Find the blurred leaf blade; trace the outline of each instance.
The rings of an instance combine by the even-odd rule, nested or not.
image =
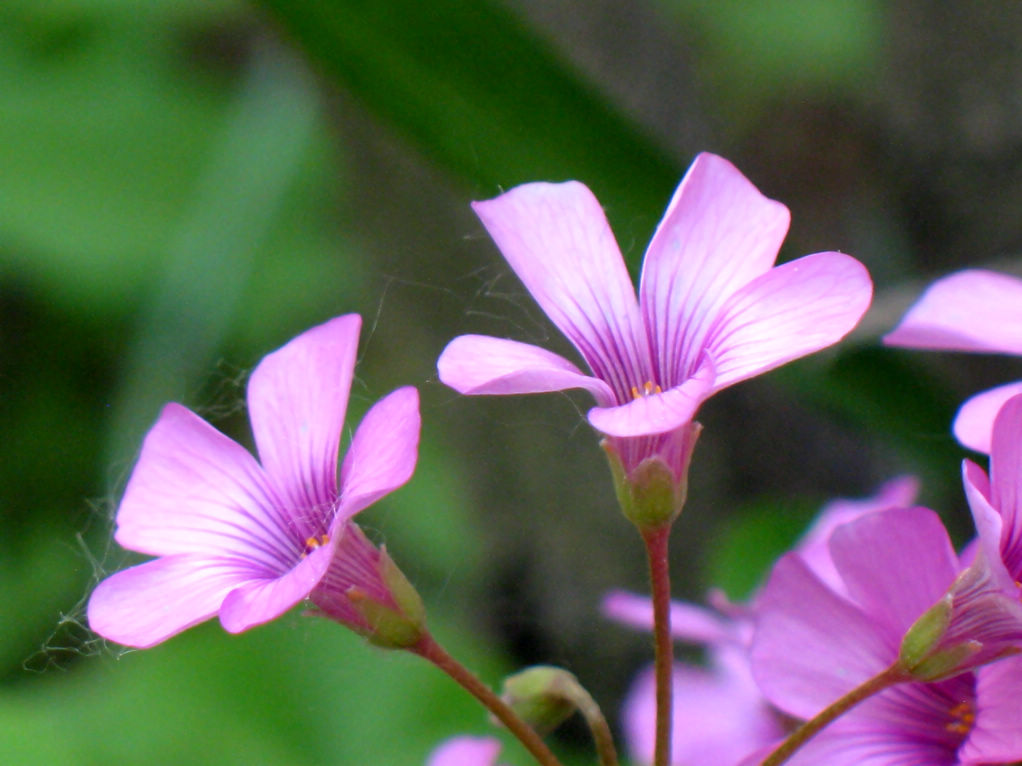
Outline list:
[[[529,180],[583,179],[608,206],[610,216],[619,220],[648,219],[662,208],[681,172],[677,164],[563,63],[512,14],[492,2],[394,0],[385,4],[342,0],[262,1],[321,69],[409,139],[430,158],[486,194]]]

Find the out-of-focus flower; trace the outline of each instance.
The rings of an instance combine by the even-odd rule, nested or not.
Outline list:
[[[971,589],[983,576],[981,557],[963,571],[936,514],[924,508],[910,508],[876,512],[837,528],[830,538],[831,559],[845,586],[837,593],[810,570],[797,554],[788,554],[776,566],[757,604],[757,624],[751,650],[753,674],[766,699],[791,716],[807,720],[859,685],[906,658],[905,635],[918,630],[920,617],[945,600],[950,602],[946,620],[922,653],[924,661],[910,670],[917,676],[942,679],[932,683],[906,682],[887,689],[859,704],[810,740],[789,763],[878,766],[891,763],[966,764],[1013,762],[1022,758],[1022,733],[1017,720],[1017,692],[1022,675],[1022,663],[1012,657],[971,672],[980,661],[990,661],[1021,639],[1018,604],[999,592],[997,583],[987,580],[985,591]],[[1004,615],[1009,615],[1014,626],[1005,632]]]
[[[124,645],[147,648],[217,614],[226,630],[236,633],[273,619],[307,597],[346,624],[370,633],[366,613],[392,608],[401,613],[415,598],[392,590],[400,581],[387,557],[372,546],[350,520],[358,512],[405,483],[414,471],[420,427],[417,390],[409,387],[396,390],[372,407],[355,433],[338,475],[338,450],[357,351],[360,317],[348,314],[312,328],[262,360],[248,380],[247,403],[260,460],[181,405],[167,404],[147,436],[117,512],[115,539],[127,549],[159,557],[110,576],[94,590],[87,609],[91,628],[101,635]],[[338,611],[344,598],[358,602],[360,608],[346,616]]]
[[[425,766],[495,766],[500,749],[500,742],[494,738],[482,737],[459,736],[450,739],[438,746],[430,755]]]
[[[1022,395],[1009,400],[1001,409],[994,422],[991,445],[989,479],[980,467],[967,459],[963,464],[963,475],[967,494],[980,537],[981,546],[993,562],[1000,561],[1004,566],[1008,579],[1017,583],[1022,581]]]
[[[986,270],[964,270],[937,280],[909,310],[895,329],[883,339],[887,345],[924,349],[1022,355],[1022,279]],[[1003,404],[1014,395],[1022,394],[1022,381],[992,389],[972,397],[963,404],[955,420],[954,433],[960,442],[971,449],[989,454],[994,419]]]
[[[864,267],[851,257],[835,252],[819,253],[773,267],[790,220],[787,207],[762,195],[730,162],[710,154],[700,154],[682,180],[646,252],[638,297],[600,205],[587,187],[578,182],[525,184],[473,207],[513,270],[547,315],[575,346],[593,373],[589,376],[563,357],[541,348],[509,339],[470,335],[454,338],[438,360],[439,379],[463,394],[521,394],[583,388],[594,394],[597,405],[588,412],[589,423],[608,437],[608,448],[630,475],[646,458],[657,457],[682,481],[694,437],[689,426],[702,400],[721,389],[837,342],[854,327],[869,305],[873,286]]]
[[[710,594],[711,609],[683,602],[671,602],[671,631],[675,639],[707,647],[707,668],[676,664],[674,686],[673,762],[679,766],[697,763],[710,763],[731,766],[749,754],[774,745],[784,736],[792,723],[768,702],[754,682],[749,665],[748,646],[752,636],[756,597],[748,604],[729,602],[720,591]],[[904,475],[885,483],[874,496],[859,500],[839,499],[826,504],[795,550],[806,566],[831,587],[841,589],[841,580],[830,557],[827,541],[836,527],[877,510],[910,505],[918,493],[918,480]],[[652,763],[655,710],[655,679],[651,668],[638,676],[627,696],[623,713],[626,738],[634,758],[640,763]],[[640,629],[651,629],[653,617],[650,598],[620,591],[609,592],[603,603],[603,612],[614,619]]]
[[[721,646],[711,653],[708,668],[679,664],[675,665],[673,689],[672,763],[676,766],[689,766],[693,764],[714,764],[732,766],[749,753],[781,739],[787,730],[787,723],[762,695],[751,676],[747,655],[743,649],[733,646]],[[654,670],[648,667],[636,679],[627,696],[623,710],[623,727],[629,750],[636,763],[651,764],[654,759],[656,706]]]

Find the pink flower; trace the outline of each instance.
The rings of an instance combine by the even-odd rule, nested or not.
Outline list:
[[[849,256],[828,251],[773,267],[790,219],[786,206],[766,198],[724,158],[701,153],[682,180],[646,252],[638,298],[599,202],[579,182],[526,184],[473,207],[513,270],[556,326],[570,339],[593,373],[589,376],[563,357],[533,345],[502,338],[468,335],[453,339],[438,360],[439,379],[463,394],[519,394],[583,388],[594,394],[597,405],[588,412],[589,423],[610,438],[628,472],[649,455],[659,455],[680,474],[693,438],[685,433],[701,402],[720,389],[835,343],[854,327],[870,303],[872,284],[863,266]]]
[[[748,647],[752,636],[756,596],[749,605],[728,602],[722,592],[710,593],[713,610],[682,602],[671,602],[671,631],[675,639],[707,647],[709,668],[676,664],[674,690],[673,763],[679,766],[692,763],[736,764],[746,755],[777,744],[784,736],[789,723],[768,701],[754,682],[749,664]],[[874,496],[861,500],[839,499],[827,504],[795,550],[802,562],[821,580],[837,590],[843,587],[827,546],[830,535],[839,526],[874,511],[910,504],[918,492],[918,481],[912,477],[899,477],[884,484]],[[655,714],[655,680],[651,668],[639,675],[627,696],[623,713],[625,734],[633,756],[638,763],[652,763]],[[653,620],[650,598],[615,590],[604,599],[603,608],[607,616],[634,627],[650,630]]]
[[[844,584],[840,593],[827,584],[795,553],[779,561],[758,602],[757,623],[751,651],[753,674],[766,699],[791,716],[809,719],[861,683],[891,666],[904,652],[903,638],[939,601],[950,604],[949,622],[936,646],[941,652],[952,648],[943,639],[978,649],[971,659],[988,661],[1021,638],[1019,611],[989,581],[983,594],[974,588],[977,563],[962,571],[939,518],[926,508],[910,508],[875,512],[837,528],[829,540],[833,563]],[[1012,657],[978,669],[968,659],[935,682],[895,685],[860,704],[817,735],[789,763],[880,766],[893,763],[968,764],[1017,762],[1022,756],[1022,732],[1017,715],[1017,695],[1022,676],[1022,662]],[[1012,626],[1001,618],[1009,614]]]
[[[434,750],[428,758],[426,766],[496,766],[496,760],[500,750],[500,742],[494,738],[484,737],[459,736],[450,739],[443,743]]]
[[[912,348],[1022,355],[1022,279],[984,270],[965,270],[940,279],[930,286],[906,314],[896,328],[883,339],[887,345]],[[1022,393],[1022,381],[992,389],[971,398],[961,407],[954,424],[954,433],[962,444],[972,449],[989,454],[991,433],[995,416],[1005,402],[1014,395]]]
[[[410,387],[397,390],[372,407],[355,433],[338,477],[338,451],[358,344],[360,317],[348,314],[307,331],[261,361],[249,379],[247,401],[259,459],[182,406],[168,403],[146,438],[117,513],[115,539],[127,549],[159,557],[110,576],[94,590],[87,609],[91,628],[101,635],[124,645],[147,648],[217,614],[226,630],[236,633],[273,619],[307,597],[330,605],[354,587],[383,599],[381,567],[367,568],[364,563],[380,556],[350,520],[355,514],[408,481],[415,467],[420,423],[417,391]]]
[[[785,734],[786,722],[761,694],[752,677],[744,649],[730,646],[715,648],[711,654],[709,668],[696,667],[679,663],[675,665],[673,690],[672,763],[678,766],[693,764],[734,765],[744,756],[768,744],[779,741]],[[656,708],[654,671],[650,666],[639,675],[628,694],[623,708],[623,726],[630,753],[637,764],[653,764]]]
[[[1014,396],[1003,406],[994,421],[991,446],[989,479],[980,467],[968,460],[963,462],[963,476],[967,494],[979,534],[981,548],[992,562],[1003,566],[1003,575],[1009,582],[1022,583],[1022,396]]]

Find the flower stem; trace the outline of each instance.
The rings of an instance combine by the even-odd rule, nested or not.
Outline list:
[[[656,684],[656,724],[654,766],[669,766],[671,758],[671,743],[673,689],[673,648],[670,618],[670,585],[668,555],[668,542],[671,524],[667,523],[651,529],[640,529],[647,551],[654,615],[655,670]]]
[[[563,766],[535,731],[527,724],[499,697],[466,668],[443,649],[427,632],[420,641],[409,650],[434,664],[483,704],[528,750],[541,766]]]
[[[579,700],[578,709],[585,720],[592,734],[600,766],[620,766],[614,743],[612,733],[605,717],[593,698],[586,692],[585,700]]]
[[[901,666],[896,663],[855,688],[796,729],[787,739],[762,762],[760,766],[779,766],[784,763],[801,747],[830,723],[869,697],[894,685],[911,679]]]

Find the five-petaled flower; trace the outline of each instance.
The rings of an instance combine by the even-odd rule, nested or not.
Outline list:
[[[891,686],[853,708],[814,737],[788,763],[859,766],[863,764],[986,764],[1015,762],[1022,758],[1022,741],[1018,728],[1017,695],[1022,675],[1022,660],[1013,656],[978,668],[978,664],[1009,654],[1022,638],[1022,610],[1000,587],[979,556],[964,570],[937,515],[928,509],[917,507],[874,512],[837,528],[828,540],[834,572],[841,580],[841,588],[823,578],[794,552],[780,559],[757,603],[756,628],[751,649],[752,670],[760,690],[773,705],[795,718],[809,719],[863,682],[906,658],[904,637],[920,624],[920,616],[932,612],[934,603],[948,603],[948,621],[931,634],[926,661],[912,669],[914,676],[930,682],[906,682]],[[760,763],[765,752],[747,762]],[[958,654],[955,646],[969,649]]]
[[[358,630],[371,632],[362,610],[346,608],[353,595],[355,607],[369,600],[380,609],[401,609],[403,598],[390,590],[389,558],[371,544],[351,521],[352,516],[406,482],[414,472],[420,427],[417,391],[411,387],[398,389],[371,407],[354,435],[338,475],[338,452],[355,362],[361,319],[349,314],[310,329],[262,360],[248,382],[247,401],[259,460],[182,405],[168,404],[148,433],[117,513],[115,538],[123,547],[159,558],[116,573],[99,584],[90,598],[87,617],[94,632],[124,645],[149,647],[217,614],[226,630],[236,633],[275,618],[309,596],[325,613]]]
[[[601,206],[581,182],[525,184],[473,207],[505,258],[545,313],[576,347],[593,373],[589,376],[563,357],[528,343],[468,334],[452,340],[438,360],[439,378],[463,394],[520,394],[583,388],[594,394],[597,405],[588,412],[589,423],[605,435],[628,472],[651,455],[659,455],[678,475],[684,471],[694,438],[687,427],[704,399],[725,387],[835,343],[853,328],[871,302],[872,284],[864,267],[853,258],[836,252],[817,253],[773,268],[790,220],[786,206],[765,197],[728,161],[710,154],[700,154],[680,184],[646,252],[638,298]]]
[[[1022,279],[986,270],[964,270],[936,280],[909,310],[895,329],[884,337],[884,344],[908,348],[1022,355]],[[995,417],[1003,404],[1014,395],[1022,394],[1022,380],[997,387],[971,397],[961,407],[954,423],[954,433],[962,444],[977,451],[989,454],[991,450],[991,434]]]

